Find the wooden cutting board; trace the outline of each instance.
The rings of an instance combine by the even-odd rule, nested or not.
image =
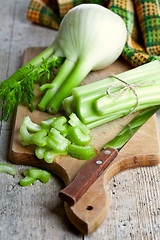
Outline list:
[[[108,181],[116,174],[126,169],[141,166],[150,166],[157,165],[160,161],[160,157],[159,138],[157,129],[156,114],[151,119],[150,118],[125,146],[109,167],[105,171],[87,191],[75,205],[71,207],[65,203],[65,209],[68,217],[73,224],[83,233],[91,233],[101,225],[107,214],[109,203],[106,188]],[[9,154],[11,161],[18,164],[23,164],[49,170],[51,172],[58,175],[65,183],[67,186],[73,179],[79,170],[87,162],[84,160],[80,160],[67,156],[58,156],[53,159],[53,163],[49,164],[42,160],[37,159],[34,155],[34,146],[21,147],[21,139],[19,134],[19,130],[24,117],[29,115],[33,122],[40,123],[40,121],[54,116],[39,111],[35,108],[35,111],[31,113],[26,107],[19,105],[16,111]],[[91,143],[95,148],[99,152],[102,147],[109,141],[114,138],[133,117],[134,117],[135,113],[95,128],[91,130],[92,139]],[[129,70],[130,66],[122,59],[120,57],[115,63],[101,71],[96,71],[89,74],[82,84],[86,84],[92,82],[105,78],[112,74],[117,74]],[[25,51],[23,64],[30,60],[45,48],[29,48]],[[44,92],[38,92],[38,86],[35,86],[35,106],[36,106]],[[59,113],[55,116],[59,116],[65,113]]]

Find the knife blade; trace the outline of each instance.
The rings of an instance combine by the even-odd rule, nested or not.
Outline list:
[[[107,143],[99,153],[93,158],[86,163],[80,170],[74,179],[67,187],[63,189],[59,192],[59,196],[63,201],[68,203],[72,207],[83,195],[87,190],[96,180],[116,157],[118,154],[123,148],[129,140],[140,128],[148,119],[160,109],[160,106],[156,106],[145,110],[140,113],[126,126],[124,128],[114,139]]]

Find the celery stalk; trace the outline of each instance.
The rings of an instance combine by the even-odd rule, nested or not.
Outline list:
[[[141,81],[143,76],[143,81],[147,82],[149,81],[145,78],[147,77],[148,79],[150,75],[151,76],[151,78],[154,73],[157,74],[160,72],[160,63],[157,59],[156,61],[151,62],[132,69],[122,73],[115,75],[118,77],[124,80],[129,83],[139,83],[139,81]],[[102,91],[105,89],[105,90],[110,86],[119,83],[117,80],[112,77],[108,77],[108,78],[101,80],[85,85],[77,87],[73,89],[72,90],[72,94],[77,97],[79,96],[80,97],[84,95],[89,95],[92,93],[94,93]]]
[[[112,114],[113,112],[117,112],[120,110],[119,109],[125,114],[126,112],[130,112],[135,105],[136,107],[137,99],[131,89],[130,91],[124,94],[123,96],[116,99],[107,95],[95,101],[95,107],[96,109],[98,114],[103,116],[105,115]],[[138,88],[136,91],[139,100],[139,104],[133,112],[141,110],[147,107],[150,107],[154,105],[158,105],[160,102],[160,83],[158,86],[157,84],[153,86],[150,85]]]
[[[72,95],[64,100],[63,105],[65,111],[69,113],[72,112],[76,113],[82,122],[86,124],[88,128],[92,128],[113,120],[124,116],[133,110],[133,112],[145,109],[160,104],[160,61],[156,60],[125,72],[115,76],[130,84],[135,84],[139,85],[135,87],[136,94],[138,95],[138,106],[137,103],[137,98],[132,90],[128,90],[123,94],[118,96],[119,92],[125,84],[119,81],[115,78],[113,76],[90,84],[85,85],[72,89]],[[109,96],[106,92],[107,88],[111,88],[110,90],[111,94],[118,94],[115,96]],[[134,108],[137,104],[137,106],[134,110]]]

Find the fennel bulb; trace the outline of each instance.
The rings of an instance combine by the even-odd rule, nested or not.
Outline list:
[[[71,94],[71,90],[79,85],[91,70],[101,69],[113,63],[120,55],[126,42],[127,32],[125,24],[121,18],[111,11],[97,4],[82,4],[75,7],[66,14],[62,21],[58,32],[56,38],[50,46],[41,53],[15,72],[14,74],[0,84],[0,98],[2,111],[2,115],[1,119],[8,119],[11,112],[20,102],[27,106],[33,111],[34,107],[33,103],[34,97],[33,88],[34,90],[34,83],[42,83],[49,79],[52,72],[62,64],[61,68],[52,83],[48,83],[41,86],[40,90],[48,89],[42,98],[38,106],[41,111],[47,111],[53,114],[57,112],[60,108],[63,100]]]
[[[119,16],[108,9],[96,4],[83,4],[71,9],[63,19],[55,41],[55,55],[65,57],[69,60],[75,63],[79,60],[79,61],[84,62],[89,70],[96,70],[101,69],[111,64],[118,58],[122,51],[126,41],[126,37],[127,33],[125,24]]]
[[[38,106],[40,110],[45,111],[47,107],[48,112],[52,114],[57,112],[61,106],[62,101],[71,94],[71,89],[79,85],[91,70],[103,69],[112,63],[120,56],[125,44],[127,36],[127,32],[125,24],[120,16],[119,16],[108,9],[96,4],[81,4],[70,10],[65,16],[62,21],[56,38],[53,44],[54,51],[54,55],[64,57],[66,58],[59,72],[49,87],[50,88],[43,97]],[[44,85],[41,89],[45,89]]]

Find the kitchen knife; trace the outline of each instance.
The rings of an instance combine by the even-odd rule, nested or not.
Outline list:
[[[136,116],[116,137],[105,145],[103,150],[85,164],[80,170],[72,182],[65,188],[60,191],[59,195],[62,200],[66,202],[71,206],[75,204],[82,196],[87,190],[96,180],[104,171],[114,159],[123,148],[129,140],[146,121],[158,110],[159,110],[160,106],[157,106],[150,108],[143,111]]]

